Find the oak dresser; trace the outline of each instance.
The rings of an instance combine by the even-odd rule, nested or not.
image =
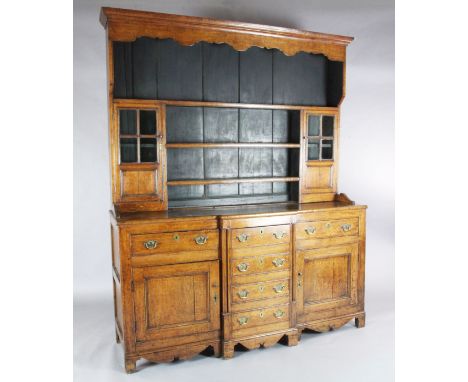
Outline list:
[[[344,194],[337,192],[340,106],[344,98],[346,46],[353,40],[349,37],[237,22],[103,7],[100,20],[106,31],[110,162],[112,203],[111,218],[112,263],[116,340],[124,346],[126,372],[135,372],[137,360],[144,359],[158,363],[188,358],[202,352],[231,359],[237,345],[252,349],[271,346],[279,342],[292,346],[297,345],[303,330],[321,332],[339,328],[354,318],[356,327],[364,327],[365,207],[357,205]]]

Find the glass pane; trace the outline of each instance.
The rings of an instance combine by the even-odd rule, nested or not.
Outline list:
[[[331,140],[323,140],[322,143],[322,159],[333,159],[333,141]]]
[[[333,137],[334,123],[334,117],[332,116],[323,116],[322,119],[322,136],[331,137]]]
[[[121,138],[120,140],[121,158],[121,163],[126,163],[137,162],[137,139],[135,138]]]
[[[140,156],[141,162],[156,162],[156,139],[154,138],[141,138],[140,145]]]
[[[313,115],[309,115],[308,118],[308,136],[319,136],[320,126],[320,116]]]
[[[317,140],[313,140],[309,139],[308,146],[308,154],[307,159],[310,160],[318,160],[319,158],[319,143]]]
[[[153,110],[140,110],[140,134],[143,135],[155,135],[156,133],[156,112]]]
[[[120,134],[123,135],[135,135],[136,133],[136,110],[120,110]]]

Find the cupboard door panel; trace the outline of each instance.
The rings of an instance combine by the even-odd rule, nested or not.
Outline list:
[[[305,251],[298,251],[296,255],[297,263],[297,274],[298,282],[297,286],[298,318],[300,323],[302,314],[329,309],[357,304],[358,256],[358,244],[353,244],[329,248],[323,248]]]
[[[162,338],[169,336],[180,336],[217,330],[220,328],[219,305],[219,270],[218,261],[139,268],[133,269],[135,308],[136,334],[137,342]]]

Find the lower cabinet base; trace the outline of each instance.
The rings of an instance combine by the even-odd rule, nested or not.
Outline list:
[[[136,371],[136,362],[142,358],[155,363],[165,363],[172,362],[175,360],[187,360],[206,350],[211,347],[212,350],[215,357],[219,357],[221,354],[221,342],[219,340],[208,343],[204,342],[191,344],[187,344],[156,351],[135,356],[125,356],[125,369],[127,373],[132,373]]]
[[[259,335],[255,337],[251,337],[242,339],[237,339],[223,342],[223,355],[224,359],[228,359],[233,357],[234,353],[234,349],[235,345],[239,344],[250,350],[257,349],[261,347],[266,348],[273,346],[277,343],[284,337],[286,338],[286,344],[289,346],[294,346],[298,344],[299,337],[299,333],[297,329],[292,329],[286,332],[265,334],[266,335]]]
[[[219,340],[181,345],[152,352],[131,356],[125,356],[125,369],[127,373],[132,373],[136,371],[136,362],[140,359],[145,359],[151,362],[160,363],[164,363],[171,362],[175,360],[185,360],[193,357],[211,347],[213,351],[214,356],[218,357],[222,354],[224,359],[231,359],[234,355],[234,347],[239,344],[250,350],[257,349],[261,347],[266,348],[270,347],[281,341],[283,343],[288,346],[296,346],[300,339],[302,332],[307,329],[317,332],[326,332],[331,330],[335,330],[343,326],[354,318],[356,328],[361,328],[365,326],[365,312],[361,312],[337,317],[305,323],[298,323],[298,328],[285,331],[232,340],[223,342]],[[116,338],[118,343],[120,343],[118,332],[116,330]]]

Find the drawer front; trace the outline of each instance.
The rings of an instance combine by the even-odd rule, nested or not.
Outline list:
[[[231,267],[232,275],[235,276],[246,275],[258,273],[263,273],[275,271],[280,271],[285,269],[289,269],[289,254],[277,254],[273,255],[269,255],[250,257],[242,258],[231,260]]]
[[[359,232],[359,218],[346,218],[344,219],[333,220],[315,221],[301,223],[297,223],[296,228],[296,240],[302,240],[331,237],[344,236],[356,236]]]
[[[154,254],[187,251],[198,251],[218,249],[219,241],[218,230],[208,230],[204,231],[192,231],[170,232],[161,232],[149,234],[132,235],[131,240],[131,250],[133,255],[149,255]]]
[[[254,327],[277,323],[285,322],[289,322],[289,305],[282,305],[278,306],[250,311],[233,314],[232,321],[232,329],[233,331],[246,329]]]
[[[267,282],[234,286],[232,288],[232,304],[239,304],[246,303],[252,301],[281,297],[289,295],[289,280],[287,279],[285,280],[276,280]]]
[[[279,225],[277,226],[270,226],[236,229],[232,230],[232,235],[231,244],[232,248],[242,248],[263,245],[271,245],[285,243],[290,243],[290,225]]]

